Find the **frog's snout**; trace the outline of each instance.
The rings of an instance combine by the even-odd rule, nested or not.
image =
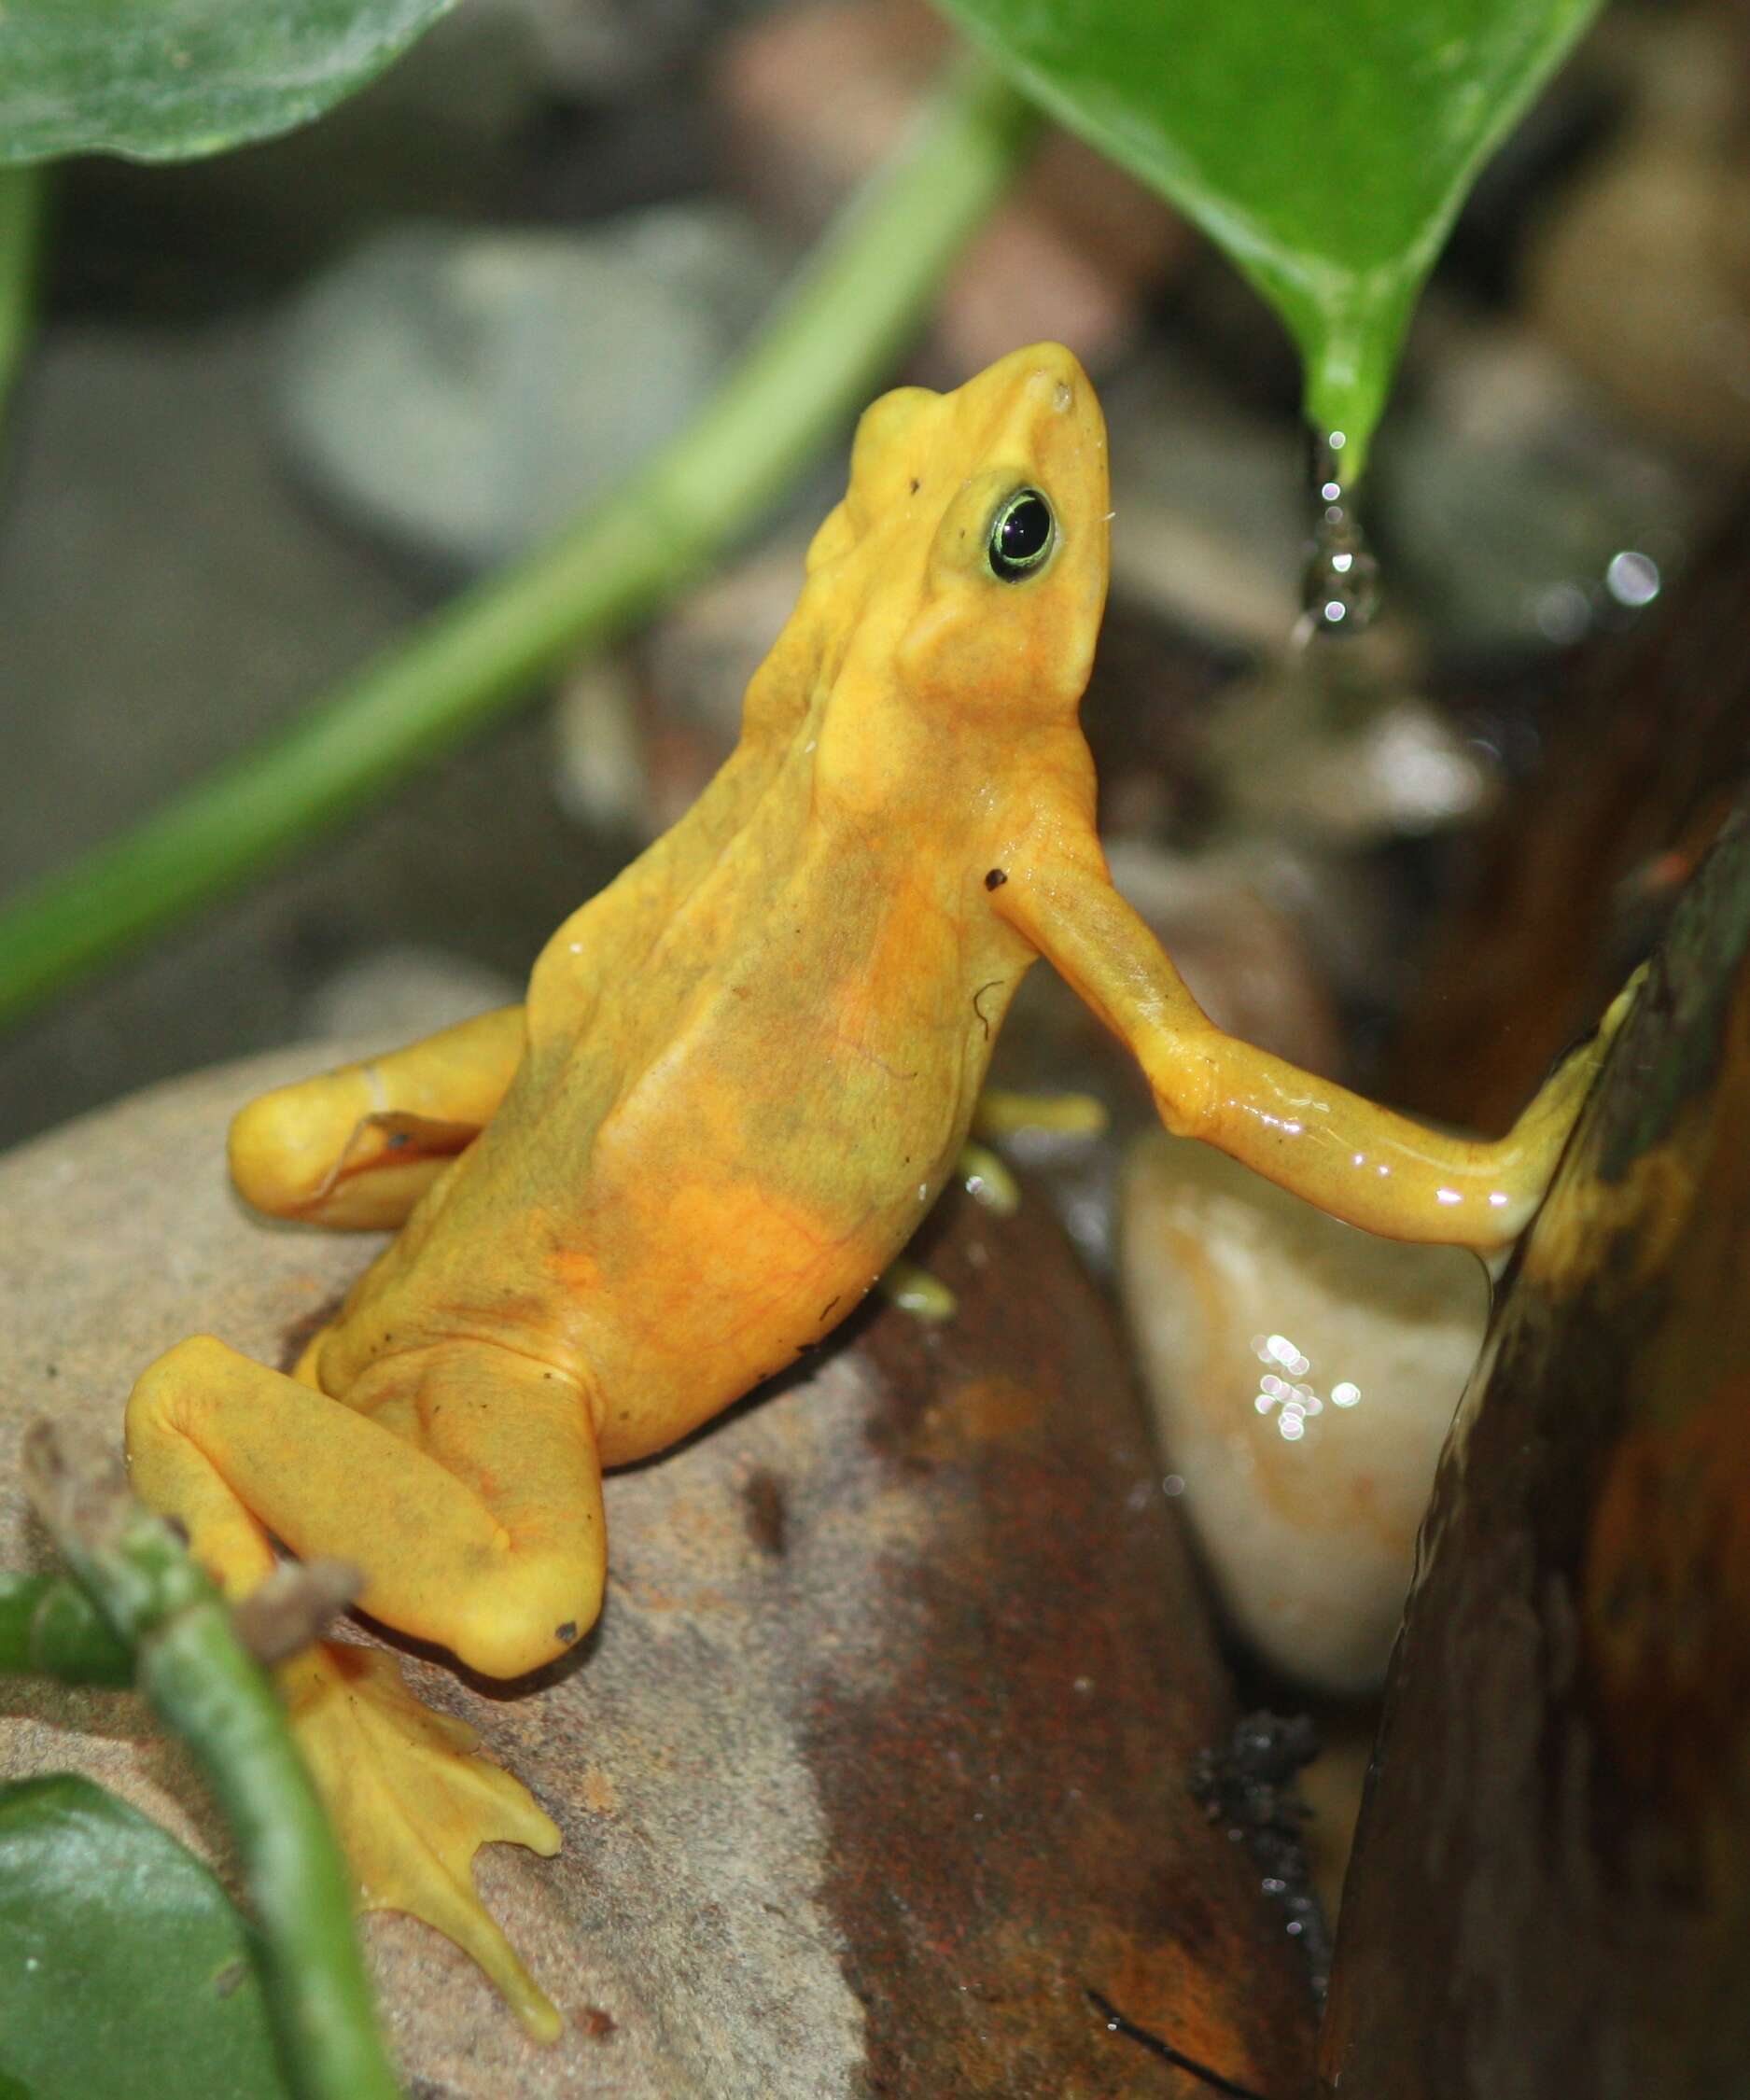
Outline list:
[[[1062,363],[1055,361],[1052,365],[1043,365],[1034,371],[1027,382],[1027,392],[1033,402],[1047,413],[1058,416],[1068,416],[1076,406],[1077,389],[1075,379],[1062,369]],[[1061,352],[1060,357],[1064,362],[1074,363],[1069,352]],[[1077,374],[1084,387],[1088,384],[1077,369]]]
[[[1097,505],[1099,514],[1105,511],[1105,425],[1092,385],[1072,353],[1059,344],[1046,343],[1010,355],[983,378],[998,378],[1020,413],[1012,426],[1020,450],[1032,457],[1041,473],[1057,477],[1059,507],[1072,512]]]

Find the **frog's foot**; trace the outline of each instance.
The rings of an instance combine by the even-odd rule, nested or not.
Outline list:
[[[465,1723],[425,1707],[406,1689],[398,1661],[382,1652],[349,1644],[324,1643],[287,1664],[280,1673],[293,1726],[356,1878],[359,1908],[402,1910],[443,1932],[480,1966],[534,2038],[553,2042],[561,2031],[561,2017],[530,1975],[475,1893],[470,1861],[483,1842],[516,1841],[547,1857],[560,1849],[560,1831],[518,1780],[477,1753],[477,1733]]]
[[[1646,975],[1645,962],[1633,972],[1603,1015],[1596,1029],[1559,1060],[1505,1137],[1491,1149],[1511,1158],[1519,1201],[1505,1209],[1516,1233],[1523,1229],[1541,1200],[1577,1118]]]
[[[959,1307],[954,1292],[917,1263],[901,1256],[890,1263],[878,1281],[876,1288],[889,1303],[925,1324],[934,1324],[952,1320]]]
[[[1038,1097],[994,1095],[987,1091],[981,1099],[980,1110],[993,1099],[1001,1105],[994,1126],[1000,1128],[1045,1127],[1095,1135],[1104,1127],[1104,1109],[1085,1096]],[[903,1257],[894,1261],[880,1278],[879,1290],[892,1304],[926,1323],[937,1323],[952,1319],[958,1308],[954,1293],[921,1266]],[[1014,1215],[1020,1205],[1020,1190],[1005,1163],[986,1145],[968,1139],[956,1156],[954,1175],[976,1201],[1001,1218]],[[1031,1112],[1039,1108],[1048,1113],[1062,1108],[1064,1120],[1042,1125]],[[1012,1109],[1015,1120],[1002,1121]]]

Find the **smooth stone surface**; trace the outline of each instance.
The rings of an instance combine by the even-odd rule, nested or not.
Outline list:
[[[1481,1266],[1466,1252],[1383,1240],[1338,1223],[1205,1146],[1161,1133],[1140,1141],[1127,1162],[1120,1231],[1124,1299],[1157,1419],[1165,1461],[1219,1596],[1241,1634],[1273,1664],[1303,1682],[1337,1693],[1365,1692],[1381,1681],[1412,1571],[1415,1539],[1441,1445],[1483,1334],[1488,1292]]]
[[[608,1481],[613,1573],[601,1631],[546,1679],[510,1688],[468,1684],[424,1656],[408,1664],[420,1693],[471,1720],[562,1822],[567,1847],[556,1862],[492,1847],[479,1881],[567,2016],[563,2041],[548,2052],[525,2041],[464,1956],[423,1925],[382,1916],[367,1927],[390,2032],[419,2100],[612,2093],[616,2100],[867,2100],[870,2094],[1158,2095],[1160,2061],[1095,2015],[1086,1988],[1228,2076],[1273,2095],[1302,2090],[1311,2046],[1304,1973],[1253,1871],[1187,1793],[1196,1753],[1226,1739],[1233,1710],[1106,1314],[1035,1203],[1006,1223],[962,1203],[925,1257],[960,1295],[960,1317],[943,1328],[874,1306],[830,1349],[674,1452]],[[281,1363],[367,1257],[369,1243],[251,1222],[222,1183],[221,1135],[239,1101],[357,1048],[325,1044],[196,1076],[74,1125],[0,1163],[0,1295],[10,1350],[0,1443],[8,1468],[22,1424],[46,1408],[118,1435],[127,1386],[155,1352],[197,1328]],[[0,1772],[85,1770],[189,1836],[211,1835],[198,1788],[130,1696],[0,1683]],[[39,1564],[45,1549],[10,1482],[0,1493],[0,1562]]]
[[[410,945],[395,945],[364,952],[334,971],[306,1003],[303,1018],[312,1036],[332,1040],[354,1039],[383,1046],[409,1043],[523,998],[524,985],[506,975],[441,950]]]
[[[612,651],[581,661],[567,675],[551,715],[554,796],[569,817],[590,831],[643,844],[657,835],[650,818],[647,740],[640,722],[637,680],[623,652]]]
[[[139,813],[142,779],[161,793],[240,751],[283,721],[299,701],[373,651],[413,609],[410,591],[311,519],[287,490],[259,414],[266,329],[252,318],[181,334],[161,329],[63,326],[44,343],[9,420],[7,480],[0,517],[0,691],[7,805],[0,834],[0,880],[8,889],[110,834]]]
[[[351,514],[396,539],[469,568],[490,567],[584,510],[679,427],[715,385],[730,355],[768,301],[779,271],[765,239],[732,206],[693,203],[651,207],[581,233],[463,230],[405,224],[370,242],[301,297],[287,327],[281,382],[281,417],[301,471]]]
[[[590,103],[628,96],[660,84],[665,74],[672,74],[716,26],[714,0],[498,0],[498,5],[527,24],[553,83]]]

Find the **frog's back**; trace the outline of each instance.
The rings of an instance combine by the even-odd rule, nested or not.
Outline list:
[[[998,1021],[1031,954],[988,908],[988,884],[1038,769],[1091,821],[1091,771],[1073,717],[1104,598],[1106,500],[1103,432],[1088,384],[1068,354],[1047,346],[1017,355],[945,398],[911,388],[878,401],[861,425],[848,493],[815,538],[801,601],[749,691],[739,748],[689,815],[557,931],[530,980],[528,1056],[494,1125],[438,1187],[351,1303],[323,1374],[356,1372],[393,1336],[475,1330],[576,1368],[600,1394],[609,1462],[668,1442],[835,1324],[910,1234],[961,1141]],[[994,511],[1016,488],[1048,492],[1057,540],[1038,579],[996,579],[985,555]]]

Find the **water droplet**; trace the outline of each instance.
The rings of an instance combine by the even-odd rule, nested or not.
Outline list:
[[[1369,625],[1377,609],[1379,595],[1378,564],[1355,515],[1342,455],[1347,440],[1342,431],[1313,433],[1310,481],[1316,505],[1303,579],[1303,601],[1311,633],[1358,633]]]
[[[1659,567],[1650,556],[1639,551],[1626,550],[1617,553],[1608,564],[1605,573],[1605,587],[1617,603],[1636,609],[1649,603],[1658,595],[1661,581]]]

